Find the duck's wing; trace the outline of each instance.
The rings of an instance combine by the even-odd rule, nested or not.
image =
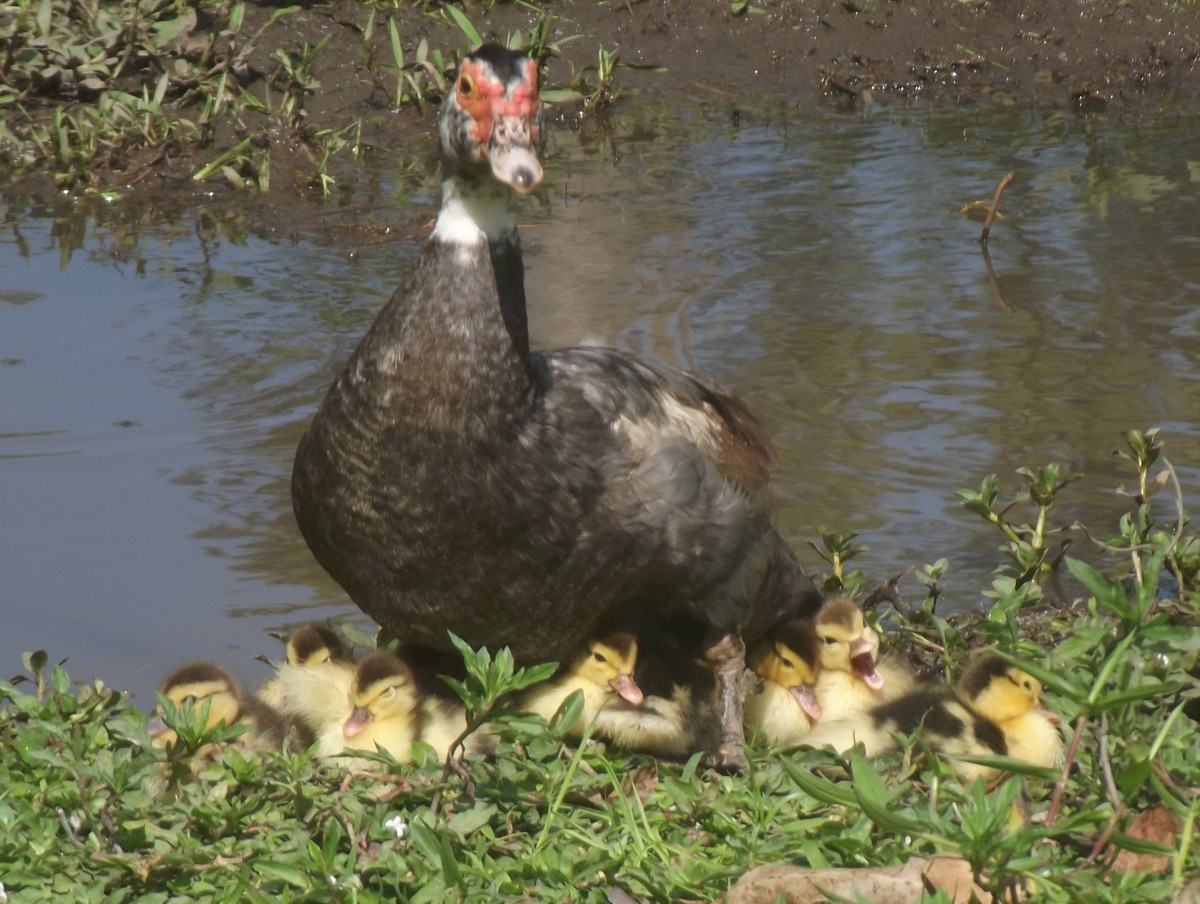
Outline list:
[[[547,405],[570,405],[604,420],[627,454],[636,460],[648,459],[664,449],[682,441],[712,463],[723,479],[748,494],[766,493],[775,456],[774,448],[764,428],[742,399],[724,387],[681,371],[602,347],[577,347],[535,356]]]

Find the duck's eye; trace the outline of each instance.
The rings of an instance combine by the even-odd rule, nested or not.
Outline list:
[[[595,661],[601,663],[607,663],[606,657],[602,654],[598,652],[593,652],[592,656]]]
[[[184,706],[193,707],[199,702],[195,695],[188,695],[183,697],[179,704],[180,707]]]
[[[837,643],[836,638],[832,637],[824,637],[824,641],[826,645],[832,645]]]
[[[471,96],[475,86],[470,76],[465,73],[463,73],[460,78],[458,87],[461,95],[465,97]]]
[[[396,694],[398,690],[394,687],[389,687],[380,695],[382,700],[383,698],[385,700],[393,698]]]
[[[781,660],[784,667],[790,669],[794,667],[792,661],[786,657],[781,657]]]

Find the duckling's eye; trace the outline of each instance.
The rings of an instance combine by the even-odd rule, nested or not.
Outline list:
[[[385,700],[390,699],[396,695],[397,689],[394,687],[388,687],[380,696],[380,698]]]
[[[832,645],[837,643],[836,638],[829,636],[831,637],[824,637],[824,641],[826,645]]]
[[[597,662],[602,663],[607,663],[607,660],[605,656],[598,652],[593,652],[593,659]]]
[[[781,660],[784,667],[789,669],[794,667],[792,661],[786,657],[781,657]]]

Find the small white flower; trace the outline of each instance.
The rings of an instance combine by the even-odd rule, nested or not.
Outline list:
[[[384,821],[383,825],[387,828],[391,829],[395,834],[397,839],[403,838],[407,831],[408,825],[402,816],[396,815]]]

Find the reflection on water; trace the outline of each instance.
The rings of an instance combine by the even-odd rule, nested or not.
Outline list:
[[[820,564],[805,543],[821,529],[857,532],[870,551],[857,561],[873,582],[943,556],[950,558],[947,605],[976,607],[998,561],[997,537],[960,506],[954,492],[996,472],[1011,496],[1017,467],[1059,461],[1087,477],[1069,491],[1061,522],[1081,518],[1108,536],[1125,505],[1110,489],[1131,478],[1109,454],[1127,428],[1161,425],[1190,499],[1200,482],[1198,334],[1200,330],[1200,164],[1191,159],[1200,119],[1167,121],[1143,129],[1052,113],[887,111],[852,118],[763,106],[732,129],[727,109],[694,110],[669,122],[649,99],[631,101],[609,138],[557,134],[544,195],[522,211],[533,334],[539,346],[604,341],[704,373],[738,388],[765,418],[780,446],[779,521],[810,566]],[[196,656],[219,658],[250,682],[266,674],[250,657],[279,650],[267,633],[315,616],[361,617],[313,562],[292,522],[288,492],[292,449],[332,374],[404,272],[435,201],[433,180],[389,183],[384,167],[361,175],[373,209],[344,206],[284,228],[225,203],[170,217],[118,209],[84,214],[25,200],[10,204],[0,236],[0,594],[4,607],[0,675],[16,673],[21,650],[44,646],[80,679],[97,675],[146,699],[173,662]],[[1018,172],[992,236],[989,269],[962,205],[988,196],[1009,169]],[[397,226],[400,239],[366,246],[363,225]]]

